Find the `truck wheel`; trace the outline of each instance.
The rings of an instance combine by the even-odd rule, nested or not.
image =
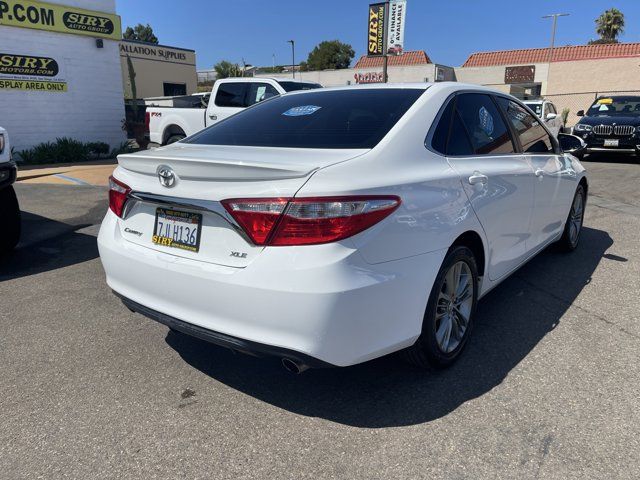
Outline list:
[[[173,135],[168,138],[166,143],[167,145],[175,143],[185,138],[186,138],[186,136],[181,134],[177,134]]]
[[[19,241],[21,230],[21,216],[17,199],[15,192],[12,186],[0,190],[0,223],[3,227],[4,232],[0,237],[0,255],[7,253],[15,247]]]

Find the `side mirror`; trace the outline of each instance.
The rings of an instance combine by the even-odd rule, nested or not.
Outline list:
[[[549,113],[548,115],[547,113],[546,119],[547,121],[552,120],[556,118],[557,118],[557,114],[553,113]]]
[[[565,152],[570,153],[575,155],[580,154],[586,149],[586,144],[583,139],[577,136],[568,134],[558,133],[558,139],[561,149]]]
[[[579,117],[583,117],[585,114],[584,110],[580,110],[575,114]]]

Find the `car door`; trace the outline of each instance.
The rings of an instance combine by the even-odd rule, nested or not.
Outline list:
[[[570,183],[575,183],[575,174],[570,161],[561,154],[557,145],[550,136],[548,131],[542,126],[538,118],[534,117],[521,105],[514,101],[505,97],[497,97],[497,101],[516,135],[523,153],[531,164],[536,178],[535,183],[535,199],[531,227],[532,236],[530,243],[530,248],[535,249],[544,245],[561,233],[566,213],[570,200],[567,196],[572,190]]]
[[[241,111],[246,108],[246,102],[248,87],[248,82],[221,82],[217,87],[214,98],[210,99],[207,111],[206,125],[208,126],[231,116]]]
[[[520,265],[527,255],[527,244],[530,234],[530,222],[533,209],[535,176],[526,156],[519,154],[503,117],[491,96],[483,93],[460,93],[451,100],[444,114],[450,116],[451,128],[446,149],[448,162],[461,176],[462,185],[483,228],[489,244],[488,274],[490,279],[496,280],[509,273]]]

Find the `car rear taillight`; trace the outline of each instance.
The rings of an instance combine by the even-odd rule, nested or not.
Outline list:
[[[367,229],[384,219],[399,207],[401,199],[395,196],[355,196],[353,197],[329,197],[282,199],[232,199],[221,202],[256,245],[283,246],[323,244],[337,241],[350,237]]]
[[[126,201],[131,190],[127,185],[117,180],[113,176],[109,176],[109,207],[118,217],[122,217],[122,214]]]

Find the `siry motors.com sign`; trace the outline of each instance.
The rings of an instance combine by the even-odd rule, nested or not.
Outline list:
[[[67,92],[67,83],[59,77],[60,73],[60,67],[57,61],[53,58],[42,56],[7,53],[0,53],[0,90],[13,90],[55,92]]]
[[[120,40],[122,36],[120,17],[117,15],[86,10],[74,7],[27,0],[0,0],[0,25],[36,29],[55,32],[82,35]]]

